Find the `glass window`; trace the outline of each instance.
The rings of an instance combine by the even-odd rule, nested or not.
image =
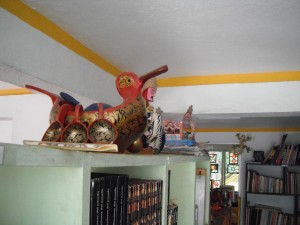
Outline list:
[[[218,188],[222,185],[230,185],[235,187],[235,191],[239,191],[238,183],[239,175],[238,155],[234,154],[233,152],[225,151],[210,151],[209,153],[211,160],[211,188]]]

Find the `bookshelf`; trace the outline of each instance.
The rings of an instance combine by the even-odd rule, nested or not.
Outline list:
[[[279,224],[288,224],[295,225],[299,224],[299,220],[300,214],[299,215],[300,177],[295,176],[300,174],[300,165],[288,165],[266,164],[251,162],[246,162],[246,186],[245,203],[246,201],[244,224],[246,225],[250,225],[249,218],[257,218],[259,213],[261,219],[268,216],[276,218],[275,220],[281,219],[285,216],[289,222]],[[267,220],[262,223],[267,225]],[[265,217],[261,215],[264,213]]]
[[[209,158],[205,157],[170,155],[165,154],[153,155],[144,155],[71,151],[42,147],[0,143],[0,178],[1,182],[0,189],[0,224],[67,224],[77,225],[82,224],[89,225],[90,195],[90,185],[91,173],[95,172],[108,173],[127,173],[130,177],[163,180],[162,219],[162,224],[167,225],[167,203],[168,191],[167,187],[168,171],[171,170],[171,179],[170,198],[175,200],[179,207],[178,225],[193,224],[194,216],[196,168],[203,168],[209,170]],[[207,186],[205,204],[209,205],[209,188]],[[206,225],[209,220],[209,212],[206,212],[205,217]],[[207,177],[207,184],[210,177]]]

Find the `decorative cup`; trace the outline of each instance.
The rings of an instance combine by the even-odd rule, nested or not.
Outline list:
[[[83,110],[83,109],[82,105],[78,104],[75,108],[75,115],[74,120],[65,127],[62,133],[61,140],[62,142],[79,143],[85,143],[88,141],[87,130],[86,126],[80,121],[80,115],[82,114]]]
[[[61,106],[60,107],[55,117],[53,122],[50,125],[44,134],[42,138],[42,141],[56,142],[60,141],[62,132],[64,128],[64,121],[66,116],[69,111],[73,110],[73,108],[71,105],[65,104]]]
[[[98,104],[98,114],[99,112],[98,118],[89,125],[88,130],[88,137],[91,142],[96,143],[113,143],[116,139],[118,135],[117,129],[114,124],[110,121],[104,118],[104,113],[103,104],[99,103],[101,104]]]

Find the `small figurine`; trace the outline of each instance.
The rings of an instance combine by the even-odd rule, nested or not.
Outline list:
[[[162,123],[162,117],[161,115],[162,111],[158,108],[156,112],[154,112],[154,108],[150,104],[150,102],[153,102],[157,89],[157,81],[155,77],[148,80],[144,85],[142,90],[142,94],[146,102],[147,115],[148,119],[148,123],[145,131],[141,138],[135,141],[127,150],[135,153],[140,151],[144,148],[150,148],[154,150],[154,153],[159,153],[163,149],[165,141],[165,135]]]
[[[190,147],[195,146],[198,144],[195,140],[195,136],[196,126],[192,120],[193,105],[190,105],[187,111],[180,122],[167,120],[163,121],[165,133],[166,133],[166,147],[175,147],[186,146]]]
[[[162,111],[159,107],[158,109],[157,107],[156,112],[151,112],[150,115],[148,127],[148,131],[144,134],[146,139],[145,142],[146,142],[146,146],[152,148],[156,154],[160,152],[161,152],[164,147],[165,141],[165,135],[164,128],[162,120]]]
[[[233,145],[232,147],[234,154],[240,155],[240,153],[241,155],[244,149],[249,153],[250,149],[250,147],[249,147],[245,144],[246,142],[251,140],[252,139],[251,136],[246,135],[238,133],[235,135],[238,139],[239,140],[239,144],[237,145]]]
[[[195,140],[195,134],[196,126],[193,121],[192,119],[193,105],[190,105],[186,113],[184,114],[183,119],[183,129],[189,129],[192,131],[190,132],[183,131],[183,135],[184,135],[183,139],[191,140]]]

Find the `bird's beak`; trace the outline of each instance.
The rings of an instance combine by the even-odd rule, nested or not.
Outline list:
[[[165,65],[152,71],[144,75],[139,78],[142,84],[143,86],[144,84],[147,80],[148,80],[152,78],[168,71],[168,67],[169,66]]]

